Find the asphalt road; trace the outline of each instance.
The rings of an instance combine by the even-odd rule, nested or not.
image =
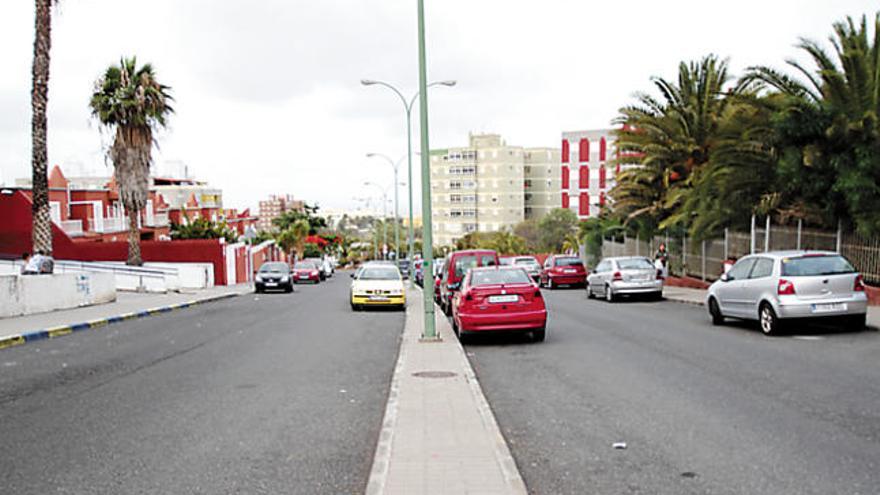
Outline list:
[[[551,314],[546,343],[536,345],[517,338],[485,338],[466,349],[531,493],[540,495],[581,494],[880,494],[880,336],[874,330],[858,333],[831,333],[822,329],[798,329],[808,337],[764,337],[754,326],[738,324],[712,328],[703,308],[672,302],[625,302],[612,304],[586,300],[583,290],[545,292]],[[614,442],[626,442],[626,449],[611,448]]]
[[[335,494],[364,492],[381,422],[404,321],[402,312],[351,312],[347,299],[349,277],[342,273],[320,286],[298,286],[298,293],[248,295],[12,349],[0,351],[0,494],[235,494]]]

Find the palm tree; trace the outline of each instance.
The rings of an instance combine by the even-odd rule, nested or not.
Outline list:
[[[793,59],[787,62],[805,81],[768,67],[751,67],[743,80],[743,84],[754,84],[759,88],[775,90],[786,98],[788,103],[782,115],[778,146],[784,151],[780,161],[782,172],[794,177],[809,177],[799,182],[800,189],[791,191],[792,200],[803,199],[804,193],[824,205],[823,210],[835,219],[851,219],[862,233],[880,231],[880,79],[880,13],[876,13],[873,24],[873,37],[869,33],[867,17],[863,16],[857,25],[851,17],[833,24],[834,35],[830,39],[834,51],[830,54],[817,42],[802,38],[797,46],[809,55],[816,67],[813,71]]]
[[[678,80],[674,82],[658,77],[652,79],[661,96],[661,100],[645,93],[636,94],[637,104],[623,107],[615,123],[623,126],[617,133],[617,147],[626,156],[622,161],[636,161],[640,166],[624,172],[618,176],[617,185],[611,194],[615,202],[615,209],[627,220],[647,216],[656,223],[674,223],[682,220],[677,214],[694,184],[696,176],[710,159],[711,154],[718,141],[720,124],[730,102],[729,95],[738,93],[739,88],[725,88],[730,80],[727,61],[710,55],[697,62],[679,64]]]
[[[48,189],[47,115],[48,91],[50,64],[51,30],[51,17],[53,0],[36,0],[34,56],[32,71],[32,222],[32,242],[34,251],[52,254],[52,236]]]
[[[136,57],[120,60],[119,65],[110,66],[98,81],[90,102],[93,116],[105,127],[115,132],[114,141],[108,152],[108,157],[112,160],[121,199],[129,218],[129,250],[127,264],[132,265],[142,265],[139,224],[140,214],[146,204],[149,187],[149,177],[154,141],[154,132],[165,126],[167,116],[174,111],[170,105],[169,87],[160,84],[156,79],[153,67],[149,64],[137,67]]]
[[[305,240],[310,232],[310,224],[308,220],[302,219],[293,223],[288,230],[290,231],[292,236],[297,255],[301,258],[303,257],[305,249]]]

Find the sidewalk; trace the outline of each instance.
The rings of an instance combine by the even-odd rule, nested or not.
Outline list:
[[[473,494],[527,494],[526,488],[463,350],[442,313],[437,312],[437,328],[442,340],[438,342],[420,342],[423,314],[422,291],[409,290],[405,329],[367,490],[367,495]]]
[[[664,296],[667,300],[698,305],[705,305],[706,294],[707,290],[678,287],[665,286],[663,290]],[[867,321],[868,326],[880,329],[880,306],[868,306]]]
[[[117,321],[159,312],[164,312],[201,303],[238,295],[251,291],[252,287],[248,283],[234,286],[216,286],[208,289],[181,293],[171,293],[163,294],[118,292],[116,302],[44,313],[0,319],[0,348],[5,347],[3,343],[14,336],[26,336],[33,334],[38,336],[35,340],[56,335],[49,333],[41,337],[33,332],[45,330],[62,334],[94,326],[98,326]],[[28,339],[22,338],[22,341],[8,345],[16,345]]]

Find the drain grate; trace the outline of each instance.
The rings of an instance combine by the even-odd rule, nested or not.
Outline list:
[[[412,373],[413,376],[421,378],[449,378],[457,376],[457,373],[452,372],[448,371],[420,371],[418,372]]]

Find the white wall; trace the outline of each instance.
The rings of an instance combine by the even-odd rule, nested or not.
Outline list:
[[[116,282],[113,275],[108,273],[83,273],[77,274],[32,275],[25,276],[13,275],[0,275],[0,317],[18,316],[116,301]]]

